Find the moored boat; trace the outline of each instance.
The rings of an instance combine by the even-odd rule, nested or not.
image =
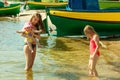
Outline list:
[[[86,5],[84,6],[80,6],[80,5],[76,7],[70,8],[70,10],[51,9],[48,9],[47,13],[50,18],[51,22],[56,26],[57,36],[64,36],[79,35],[83,35],[83,29],[87,24],[92,25],[99,34],[104,36],[111,35],[119,35],[120,33],[120,9],[108,9],[102,10],[98,8],[98,6],[92,4],[91,5],[87,6]],[[78,9],[81,8],[83,9]],[[92,7],[90,6],[92,5]]]
[[[27,4],[30,10],[31,9],[45,9],[47,7],[62,8],[65,8],[68,3],[66,2],[55,3],[43,2],[27,2]]]
[[[8,6],[0,8],[0,16],[5,15],[15,15],[19,14],[20,10],[20,4],[11,4]]]
[[[52,8],[49,12],[49,15],[50,19],[55,26],[56,24],[57,32],[57,36],[60,36],[81,35],[83,34],[83,30],[84,26],[88,24],[93,26],[98,33],[100,33],[100,35],[114,35],[119,33],[120,35],[120,12],[115,12],[117,11],[112,12],[106,11],[98,11],[100,12],[93,11],[89,12],[91,11],[74,12],[72,11],[56,10],[52,10]]]

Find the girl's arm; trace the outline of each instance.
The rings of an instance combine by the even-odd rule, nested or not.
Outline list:
[[[23,37],[28,37],[25,33],[25,31],[17,31],[15,32],[19,34]]]
[[[26,31],[18,31],[17,29],[16,33],[20,33],[21,34],[25,32]]]
[[[104,48],[107,49],[107,46],[100,41],[99,40],[100,45]]]
[[[94,35],[94,39],[96,46],[96,48],[93,54],[92,58],[94,58],[99,49],[100,45],[99,40],[99,36],[98,35]]]

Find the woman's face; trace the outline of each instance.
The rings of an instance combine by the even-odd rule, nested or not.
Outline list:
[[[35,16],[36,17],[33,17],[31,22],[32,22],[33,25],[35,25],[39,22],[39,18]]]

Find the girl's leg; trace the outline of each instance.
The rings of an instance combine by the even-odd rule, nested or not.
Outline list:
[[[93,72],[94,74],[94,76],[98,77],[98,73],[96,69],[96,65],[99,57],[98,55],[95,55],[94,64],[95,67]]]
[[[97,78],[98,74],[96,70],[96,67],[97,61],[99,57],[98,54],[97,56],[96,54],[94,59],[91,59],[91,70],[93,74],[93,76],[96,76]]]
[[[94,71],[94,76],[98,77],[98,73],[96,69],[96,67]]]
[[[88,70],[89,68],[89,76],[93,76],[93,73],[91,68],[92,66],[92,61],[93,60],[89,59]]]
[[[24,48],[24,52],[26,63],[25,70],[27,70],[27,71],[31,69],[32,67],[31,68],[32,61],[32,57],[31,50],[30,50],[28,45],[25,45]]]

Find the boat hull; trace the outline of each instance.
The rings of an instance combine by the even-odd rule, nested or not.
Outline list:
[[[14,15],[19,14],[20,10],[20,4],[11,4],[10,6],[2,8],[0,8],[0,16],[5,15]]]
[[[52,3],[40,2],[29,2],[27,3],[29,7],[29,9],[45,9],[47,7],[62,8],[65,8],[67,4],[67,2],[57,3]]]
[[[83,34],[83,30],[85,26],[85,25],[89,25],[93,26],[98,33],[98,34],[103,36],[114,35],[119,35],[120,33],[120,12],[112,12],[113,15],[116,14],[118,14],[115,16],[117,17],[111,15],[107,16],[106,14],[112,13],[110,12],[103,12],[105,11],[101,12],[76,12],[57,10],[50,10],[49,9],[48,14],[52,23],[56,26],[57,32],[57,36],[64,36],[79,35],[83,35],[84,33]],[[99,14],[98,16],[96,15],[95,17],[95,14]],[[115,19],[112,19],[113,18]]]

